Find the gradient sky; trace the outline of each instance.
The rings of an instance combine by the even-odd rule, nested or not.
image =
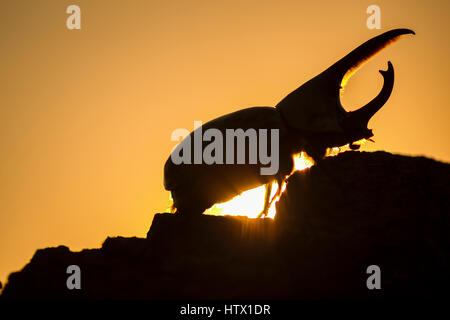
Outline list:
[[[169,203],[169,193],[163,189],[163,165],[174,145],[169,136],[176,127],[192,129],[194,120],[206,121],[241,108],[255,106],[273,106],[287,94],[368,39],[392,28],[407,27],[417,32],[416,36],[403,38],[372,60],[351,79],[342,98],[343,106],[352,111],[372,99],[382,87],[382,78],[376,70],[386,68],[387,60],[392,60],[396,74],[394,90],[386,106],[371,120],[369,127],[374,129],[376,143],[364,146],[364,150],[379,150],[412,155],[423,155],[448,162],[450,158],[449,99],[449,1],[296,1],[232,0],[223,1],[65,0],[1,0],[0,5],[0,155],[0,279],[4,284],[7,274],[24,266],[38,248],[63,244],[75,250],[100,246],[107,236],[145,236],[155,213],[165,211]],[[82,12],[82,30],[66,29],[66,7],[71,4],[80,5]],[[381,7],[381,30],[368,30],[366,8],[373,3]]]

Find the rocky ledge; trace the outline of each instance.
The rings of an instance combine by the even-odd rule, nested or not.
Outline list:
[[[251,219],[244,217],[201,216],[193,219],[166,213],[156,214],[146,238],[107,238],[101,248],[72,252],[65,246],[37,250],[30,262],[20,271],[10,275],[0,299],[32,298],[91,299],[300,299],[358,298],[367,299],[409,297],[443,297],[449,285],[449,259],[450,165],[421,157],[408,157],[384,153],[347,152],[327,159],[307,170],[293,174],[289,179],[286,190],[277,205],[276,219]],[[80,269],[81,289],[69,290],[66,284],[68,276],[66,268],[76,264]],[[379,267],[380,289],[368,289],[366,280],[373,275],[366,269],[373,265]]]

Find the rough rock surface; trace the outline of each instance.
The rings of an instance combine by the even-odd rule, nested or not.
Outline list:
[[[138,238],[107,238],[101,248],[72,252],[65,246],[37,250],[30,262],[19,272],[11,274],[3,291],[1,298],[183,299],[234,299],[238,298],[265,299],[368,298],[413,297],[443,297],[449,285],[449,259],[450,165],[421,157],[408,157],[384,153],[347,152],[335,157],[328,158],[310,169],[296,173],[289,178],[286,191],[278,203],[276,219],[250,219],[243,217],[203,216],[193,219],[171,214],[156,214],[146,239]],[[68,290],[66,286],[66,267],[73,264],[81,267],[81,290]],[[378,265],[381,269],[381,290],[367,290],[368,265]]]

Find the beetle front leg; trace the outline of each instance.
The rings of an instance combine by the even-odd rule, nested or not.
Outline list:
[[[358,150],[360,149],[360,145],[354,144],[352,143],[354,142],[350,142],[349,144],[349,148],[354,151],[354,150]]]

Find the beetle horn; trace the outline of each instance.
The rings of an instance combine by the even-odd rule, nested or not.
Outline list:
[[[411,29],[395,29],[390,31],[386,32],[367,41],[352,51],[340,60],[327,69],[324,73],[328,76],[332,74],[341,87],[345,86],[349,78],[366,62],[380,51],[389,45],[395,42],[403,36],[409,34],[416,34]]]
[[[376,37],[369,40],[355,49],[324,72],[326,74],[330,72],[340,84],[341,89],[347,82],[350,77],[366,62],[380,51],[403,36],[409,34],[415,34],[414,31],[407,29],[396,29],[384,33]],[[389,98],[393,88],[394,80],[394,70],[391,62],[388,60],[388,68],[386,71],[380,70],[384,80],[383,87],[379,94],[371,101],[366,105],[355,111],[347,113],[348,117],[348,124],[352,127],[365,128],[373,115],[382,108]]]
[[[287,125],[291,128],[308,132],[342,132],[342,126],[356,128],[367,123],[371,117],[382,107],[389,97],[392,90],[394,77],[392,65],[389,63],[388,71],[382,71],[385,82],[380,94],[369,104],[354,112],[346,112],[340,102],[340,91],[345,85],[348,80],[361,66],[385,47],[407,34],[416,34],[411,29],[394,29],[368,40],[324,71],[289,94],[276,105]]]
[[[357,126],[361,126],[366,127],[369,121],[374,114],[386,103],[389,98],[393,88],[394,82],[394,70],[391,62],[388,60],[388,68],[386,71],[382,70],[379,71],[382,75],[384,79],[383,87],[379,94],[371,101],[366,105],[355,111],[349,113],[350,122]]]

